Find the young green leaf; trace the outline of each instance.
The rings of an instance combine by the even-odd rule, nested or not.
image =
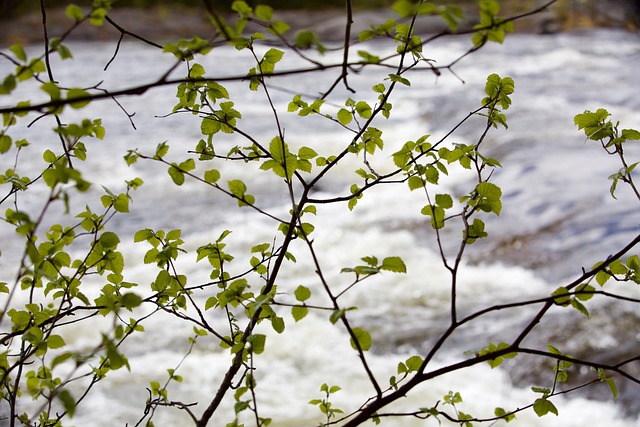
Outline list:
[[[303,302],[307,300],[311,297],[311,291],[306,287],[301,285],[299,286],[298,286],[294,292],[297,301]]]
[[[399,273],[406,273],[406,265],[400,257],[388,257],[383,260],[381,267],[380,268],[383,270]]]
[[[27,60],[27,56],[25,51],[22,45],[18,44],[14,44],[9,47],[9,49],[16,57],[19,61],[23,61],[24,62]]]
[[[352,348],[357,350],[359,346],[362,351],[368,351],[370,348],[372,343],[370,334],[365,330],[361,328],[353,328],[353,336],[351,340],[351,344]],[[354,343],[354,337],[357,342],[357,346],[355,341]]]
[[[502,191],[497,185],[489,182],[482,182],[475,187],[478,194],[478,201],[477,205],[482,211],[495,213],[496,215],[500,215],[502,205],[501,201]]]
[[[404,363],[407,369],[407,372],[416,372],[421,368],[424,361],[422,357],[416,355],[409,357]]]
[[[255,9],[255,14],[257,18],[267,21],[271,21],[273,18],[273,10],[270,6],[264,5],[257,5]]]
[[[76,400],[68,389],[63,389],[58,392],[57,395],[58,398],[62,403],[65,410],[69,415],[70,417],[74,416],[76,408]]]
[[[364,101],[360,101],[355,104],[355,109],[359,116],[366,119],[371,117],[372,113],[372,109],[370,105]]]
[[[303,306],[293,306],[292,309],[292,316],[296,322],[297,322],[303,319],[307,315],[309,311],[307,307]]]
[[[78,21],[82,20],[84,17],[84,15],[81,9],[81,8],[74,4],[70,4],[65,8],[65,13],[67,17],[73,20]]]
[[[554,404],[546,398],[539,398],[534,401],[533,408],[537,416],[541,417],[549,413],[554,413],[557,417],[558,411]]]
[[[338,120],[341,124],[345,126],[349,124],[352,120],[353,116],[351,112],[343,108],[338,111],[337,117],[338,115]]]

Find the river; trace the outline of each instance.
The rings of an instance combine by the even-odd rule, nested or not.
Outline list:
[[[508,117],[509,129],[489,132],[488,151],[504,165],[493,177],[503,191],[503,212],[498,220],[487,220],[492,241],[473,246],[461,272],[460,297],[463,312],[504,301],[544,295],[617,249],[637,233],[639,215],[631,194],[621,187],[617,200],[611,199],[607,177],[619,168],[596,144],[586,143],[573,124],[573,116],[587,109],[607,108],[624,127],[640,128],[640,101],[637,72],[640,67],[639,35],[616,30],[595,30],[547,36],[517,33],[501,45],[491,45],[459,63],[452,73],[413,75],[411,88],[401,89],[395,97],[391,122],[381,123],[389,153],[408,140],[429,132],[437,140],[480,103],[487,74],[495,73],[515,78],[516,90]],[[127,259],[126,280],[150,283],[150,268],[141,262],[146,247],[133,243],[132,234],[140,228],[182,229],[190,254],[179,257],[179,264],[192,284],[207,280],[207,267],[195,263],[195,249],[230,228],[229,247],[238,254],[255,244],[273,240],[274,224],[193,182],[176,188],[160,164],[141,161],[129,168],[120,159],[130,148],[152,153],[158,143],[167,140],[176,159],[185,158],[201,137],[198,118],[184,115],[164,117],[174,105],[174,88],[162,87],[141,96],[120,99],[124,109],[134,113],[135,132],[125,114],[111,101],[99,101],[67,117],[102,117],[108,133],[104,141],[90,145],[86,177],[117,192],[123,189],[123,180],[139,176],[146,182],[134,195],[130,214],[114,218],[110,226],[118,230]],[[351,215],[345,205],[320,206],[315,224],[316,248],[329,281],[346,284],[340,268],[356,264],[362,255],[401,256],[408,266],[408,275],[385,274],[350,292],[347,303],[361,307],[354,319],[371,330],[375,344],[370,361],[375,374],[383,379],[394,373],[398,362],[427,347],[447,324],[448,278],[435,251],[433,236],[420,213],[421,198],[392,186],[365,195]],[[320,396],[319,385],[330,380],[344,388],[335,395],[336,407],[353,410],[372,393],[366,377],[356,369],[357,359],[344,335],[322,315],[312,314],[298,324],[289,319],[285,335],[269,334],[267,350],[257,363],[262,416],[274,418],[273,427],[317,425],[317,411],[306,402]],[[84,400],[72,422],[76,426],[133,426],[143,411],[149,381],[165,381],[167,368],[175,368],[187,351],[191,326],[158,315],[145,323],[146,332],[128,342],[127,351],[132,371],[115,371]],[[426,407],[441,399],[450,390],[459,391],[465,401],[459,409],[477,416],[490,417],[495,406],[514,408],[535,399],[529,385],[550,386],[550,371],[537,372],[538,364],[522,370],[512,362],[506,369],[491,370],[486,364],[435,380],[411,394],[395,408]],[[125,88],[157,78],[172,62],[150,47],[126,42],[106,73],[101,71],[116,47],[110,43],[75,43],[70,46],[77,60],[54,63],[55,78],[63,82],[103,83],[103,88]],[[569,399],[555,398],[560,414],[538,418],[531,410],[521,414],[510,426],[637,426],[640,400],[636,387],[620,384],[620,404],[600,400],[603,390]],[[610,311],[608,304],[594,305],[592,321],[601,332],[573,328],[575,318],[558,313],[545,338],[576,351],[612,352],[637,342],[637,318],[632,306]],[[203,339],[178,369],[185,381],[170,388],[170,397],[183,402],[201,402],[196,414],[217,386],[230,358],[226,351]],[[435,363],[443,365],[485,345],[488,337],[510,335],[510,326],[526,320],[526,312],[506,313],[457,337]],[[320,120],[283,116],[288,143],[313,146],[321,155],[343,146],[346,134]],[[277,212],[287,212],[286,197],[277,179],[266,178],[264,172],[220,164],[225,179],[242,176],[261,206]],[[249,132],[271,138],[276,130],[262,99],[242,83],[227,86]],[[307,77],[274,81],[274,104],[284,111],[293,93],[316,93],[335,77],[334,71]],[[248,62],[230,48],[221,48],[199,61],[216,76],[246,68]],[[302,258],[284,271],[279,289],[292,291],[300,283],[320,292],[310,261]],[[427,46],[425,55],[443,65],[470,47],[467,38],[451,38]],[[75,325],[65,332],[68,345],[91,349],[100,339],[98,331],[110,322],[97,320],[91,326]],[[328,177],[319,195],[345,193],[357,162],[347,159],[344,168]],[[370,87],[382,79],[380,72],[362,72],[349,80],[360,98],[374,100]],[[155,425],[190,425],[184,413],[159,409]],[[34,146],[51,143],[43,131],[54,125],[44,119],[25,132]],[[478,136],[479,120],[457,131],[452,142],[471,142]],[[443,184],[454,194],[468,184],[468,175],[454,172]],[[407,427],[439,424],[406,419],[384,421],[382,425]],[[9,277],[14,254],[4,252],[0,269],[1,277]],[[228,399],[215,426],[232,420],[233,400]],[[629,336],[609,332],[612,324],[630,321]],[[11,228],[0,225],[0,240],[12,239]],[[294,54],[287,52],[282,67],[295,66]],[[373,163],[382,173],[389,159],[382,156]],[[33,88],[24,88],[15,99],[34,96]],[[23,156],[25,169],[40,162]],[[639,147],[628,148],[631,159],[640,155]],[[640,290],[624,289],[629,295],[640,296]],[[232,135],[220,144],[240,141]],[[85,201],[74,199],[71,206],[83,206]]]

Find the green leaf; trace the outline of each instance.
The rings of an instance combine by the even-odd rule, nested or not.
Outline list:
[[[207,299],[205,303],[205,311],[217,306],[218,304],[218,300],[216,297],[212,296]]]
[[[297,301],[303,302],[307,300],[311,297],[311,291],[306,287],[301,285],[299,286],[298,286],[294,292]]]
[[[325,47],[320,44],[320,40],[317,33],[311,30],[301,30],[296,33],[295,40],[295,46],[300,49],[309,49],[315,46],[321,53],[325,51]]]
[[[301,232],[304,236],[308,236],[313,232],[315,228],[312,224],[308,223],[302,223],[300,227]]]
[[[142,298],[136,294],[131,292],[122,295],[120,302],[127,310],[132,311],[132,309],[141,305],[142,303]]]
[[[510,347],[507,343],[502,342],[497,345],[489,343],[486,349],[481,350],[478,354],[480,356],[490,355]],[[501,365],[504,358],[513,358],[518,354],[515,352],[511,352],[496,357],[492,359],[486,360],[492,369],[497,367]]]
[[[219,171],[218,171],[214,169],[213,170],[209,170],[205,172],[204,176],[204,180],[208,183],[212,184],[216,182],[220,179],[221,175]]]
[[[159,159],[160,158],[164,157],[168,152],[169,151],[169,147],[166,142],[161,142],[163,143],[158,144],[156,148],[156,152],[154,157]]]
[[[51,335],[47,340],[47,347],[50,349],[56,349],[64,347],[66,344],[63,338],[59,335]]]
[[[373,39],[376,35],[376,32],[371,30],[364,30],[359,33],[358,38],[360,42],[362,42]]]
[[[364,262],[373,267],[375,267],[378,265],[378,261],[377,257],[373,256],[369,256],[361,258]]]
[[[298,167],[298,158],[289,152],[288,145],[282,141],[281,137],[274,137],[270,143],[269,150],[273,160],[266,160],[259,169],[266,170],[272,169],[275,174],[281,177],[290,179]],[[305,153],[310,154],[310,150]]]
[[[408,370],[408,372],[417,372],[421,367],[424,361],[422,357],[415,355],[410,357],[405,361],[405,365]]]
[[[104,8],[101,7],[93,9],[90,15],[90,23],[95,26],[99,26],[103,25],[104,21],[104,17],[105,18],[107,14],[107,10]]]
[[[222,125],[219,120],[216,116],[208,116],[203,118],[200,128],[203,135],[212,135],[217,133],[222,129]]]
[[[427,181],[428,182],[432,184],[438,184],[439,176],[440,176],[438,170],[434,167],[430,165],[426,167],[425,175],[424,175]]]
[[[129,211],[129,197],[125,194],[119,194],[119,195],[112,199],[113,204],[113,208],[118,212],[124,213],[128,213]]]
[[[597,273],[595,277],[596,281],[600,286],[604,286],[609,279],[611,278],[611,274],[607,271],[606,270],[602,270]],[[594,268],[598,267],[601,263],[600,262],[596,264],[592,267]]]
[[[61,59],[69,59],[73,57],[73,56],[69,48],[65,45],[61,43],[61,39],[59,38],[53,38],[51,41],[51,49],[58,52],[59,55]]]
[[[193,64],[189,72],[189,77],[192,78],[198,78],[202,77],[205,73],[205,70],[203,66],[199,64],[195,63],[196,64]]]
[[[27,60],[27,56],[25,51],[22,45],[18,44],[14,44],[9,47],[9,48],[11,52],[13,52],[17,59],[21,61],[25,61]]]
[[[494,16],[498,14],[500,9],[500,5],[495,1],[497,0],[481,0],[480,3],[480,9],[487,13]]]
[[[115,248],[120,242],[120,240],[117,234],[113,232],[105,232],[99,237],[99,241],[103,248],[108,249]]]
[[[51,100],[56,100],[60,99],[60,95],[61,95],[60,89],[58,85],[52,82],[46,82],[41,85],[41,90],[47,93],[51,98]]]
[[[3,154],[7,152],[11,148],[12,144],[12,138],[7,135],[0,135],[0,154]]]
[[[609,268],[612,274],[617,275],[625,275],[628,271],[627,267],[624,265],[622,261],[618,259],[619,260],[615,260],[609,264]]]
[[[353,337],[350,341],[352,348],[357,350],[358,348],[353,338],[356,339],[362,351],[368,351],[370,348],[372,343],[370,334],[365,330],[361,328],[353,328]]]
[[[363,58],[366,63],[372,64],[376,64],[380,63],[380,57],[372,54],[370,52],[363,50],[358,50],[357,52],[359,57]],[[362,35],[363,33],[367,34],[364,32],[360,34]]]
[[[580,302],[576,299],[572,299],[570,303],[572,307],[573,307],[588,318],[590,317],[590,314],[587,308]]]
[[[106,357],[108,362],[111,369],[116,370],[121,369],[119,368],[126,367],[129,371],[129,363],[126,357],[122,354],[117,351],[117,348],[113,342],[109,341],[108,340],[107,345]]]
[[[253,353],[258,354],[260,354],[264,351],[266,342],[266,336],[262,334],[255,334],[250,337],[249,337],[248,341],[251,345],[251,349]]]
[[[81,9],[77,5],[73,4],[69,4],[66,8],[65,12],[67,17],[76,21],[81,21],[84,17],[84,15]]]
[[[515,419],[515,414],[513,413],[507,413],[507,411],[501,407],[497,407],[494,411],[495,416],[500,418],[507,422],[507,423]]]
[[[280,35],[285,33],[291,28],[289,25],[282,21],[275,21],[270,24],[268,28],[269,32],[275,35]]]
[[[275,68],[275,64],[281,60],[284,54],[284,51],[274,48],[270,48],[265,54],[263,58],[260,62],[260,70],[262,74],[272,74]]]
[[[350,199],[349,200],[347,206],[350,211],[354,211],[353,210],[357,204],[359,197],[354,197]]]
[[[298,152],[298,158],[300,159],[309,160],[314,158],[318,155],[316,151],[308,147],[301,147]]]
[[[411,86],[411,84],[409,80],[405,78],[395,74],[389,74],[389,77],[391,81],[395,82],[400,83],[406,86]]]
[[[255,197],[249,194],[246,194],[247,188],[243,181],[239,180],[232,180],[228,182],[228,187],[232,194],[238,198],[238,206],[245,206],[249,204],[253,204],[255,201]]]
[[[383,259],[380,269],[398,273],[406,273],[406,265],[400,257],[388,257]]]
[[[534,401],[533,408],[537,416],[541,417],[551,412],[557,416],[558,414],[558,410],[552,402],[545,398],[539,398]]]
[[[405,18],[413,14],[415,6],[411,1],[407,0],[398,0],[393,3],[392,9],[396,13],[401,17]]]
[[[366,119],[370,118],[372,114],[372,110],[371,106],[367,103],[363,101],[360,101],[356,103],[355,107],[356,111],[361,117]]]
[[[460,393],[458,392],[448,391],[450,392],[446,395],[444,397],[445,404],[449,404],[453,405],[464,402],[463,401],[463,400]]]
[[[346,309],[335,309],[337,310],[333,310],[329,318],[330,322],[334,324],[344,316],[346,312]]]
[[[195,169],[195,160],[190,158],[185,161],[180,163],[179,166],[179,168],[183,171],[188,172],[193,170],[194,169]]]
[[[614,399],[617,399],[618,392],[617,387],[613,379],[614,378],[606,378],[606,380],[605,380],[611,391]]]
[[[423,215],[431,217],[431,224],[432,228],[437,229],[442,229],[445,225],[445,212],[443,208],[439,206],[425,205],[421,211]]]
[[[159,252],[157,249],[153,248],[146,252],[144,257],[143,260],[145,264],[149,264],[155,262],[158,256]],[[158,284],[157,280],[156,279],[156,284]],[[162,270],[161,273],[164,271],[166,270]]]
[[[292,309],[292,316],[296,322],[297,322],[301,320],[308,314],[308,308],[304,306],[293,306]]]
[[[436,197],[436,205],[437,205],[444,209],[448,209],[452,207],[453,207],[453,202],[452,197],[448,194],[437,194]]]
[[[640,132],[634,129],[624,129],[621,131],[621,135],[624,139],[629,140],[640,140]]]
[[[273,329],[278,333],[280,333],[284,332],[285,328],[285,323],[283,319],[283,318],[275,316],[275,317],[270,318]]]
[[[502,191],[497,185],[489,182],[482,182],[476,186],[476,190],[480,199],[478,203],[478,207],[485,212],[492,212],[500,216],[502,205],[501,201]]]
[[[149,229],[138,230],[134,235],[134,242],[138,242],[145,241],[149,239],[153,238],[153,231]]]
[[[353,116],[351,112],[343,108],[338,111],[338,121],[344,126],[348,125],[352,120]]]
[[[176,185],[181,186],[185,181],[185,177],[184,172],[178,169],[178,165],[174,163],[172,163],[172,164],[168,169],[168,173],[173,181]]]
[[[15,89],[17,85],[16,81],[16,77],[14,74],[10,74],[5,77],[5,78],[0,85],[0,94],[9,94]]]
[[[68,90],[67,95],[67,99],[71,100],[75,98],[87,97],[90,96],[89,93],[84,90],[77,88],[73,88]],[[78,109],[83,107],[90,103],[90,99],[84,99],[86,100],[71,102],[70,105],[73,108]]]
[[[583,129],[587,138],[594,140],[599,140],[611,136],[613,133],[611,123],[606,121],[610,114],[606,109],[601,108],[594,112],[587,110],[581,114],[577,114],[574,118],[574,124],[578,126],[578,129]]]
[[[68,413],[69,417],[73,417],[76,409],[76,401],[72,394],[68,390],[64,389],[57,393],[57,397],[61,401],[66,412]]]
[[[570,300],[570,295],[567,293],[569,292],[567,288],[563,286],[562,286],[558,288],[551,294],[554,298],[554,303],[558,304],[559,305],[568,305]]]
[[[381,83],[374,85],[372,88],[374,92],[382,94],[386,91],[385,85]]]
[[[245,1],[239,0],[237,0],[232,3],[231,9],[241,15],[241,16],[246,17],[251,16],[253,12],[253,10]]]
[[[264,5],[257,5],[255,9],[255,16],[260,19],[267,21],[271,21],[273,18],[273,10],[270,6]]]
[[[425,183],[424,182],[421,177],[417,176],[412,176],[408,179],[407,183],[411,191],[424,188]]]
[[[269,62],[274,64],[281,60],[284,54],[284,51],[275,48],[271,48],[264,54],[264,59]]]
[[[19,311],[14,309],[10,309],[7,313],[11,319],[13,324],[12,329],[14,331],[23,329],[28,326],[31,320],[31,314],[27,311],[21,310]]]

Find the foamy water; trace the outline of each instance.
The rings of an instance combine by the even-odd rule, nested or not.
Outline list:
[[[640,61],[640,43],[635,35],[612,31],[553,36],[513,35],[504,46],[491,46],[459,64],[454,70],[466,83],[447,73],[438,79],[428,72],[413,76],[411,89],[398,91],[390,122],[375,123],[385,132],[385,152],[371,160],[380,173],[393,166],[390,155],[406,141],[430,132],[435,141],[481,102],[486,75],[494,72],[516,78],[514,105],[508,114],[511,129],[490,132],[487,143],[505,167],[494,175],[505,196],[501,221],[488,221],[489,233],[500,238],[538,231],[571,215],[571,221],[557,233],[532,242],[537,254],[566,257],[566,261],[535,272],[499,259],[477,265],[463,264],[460,273],[459,298],[462,315],[492,304],[548,295],[564,279],[606,256],[638,230],[634,203],[623,190],[615,203],[608,195],[607,176],[617,171],[618,165],[583,140],[572,124],[572,116],[585,110],[606,107],[627,127],[640,127],[640,104],[635,77]],[[391,185],[366,193],[352,214],[345,204],[318,207],[314,246],[327,279],[337,290],[348,286],[352,278],[339,270],[357,264],[362,256],[401,256],[407,264],[408,275],[382,274],[345,293],[342,303],[359,307],[352,321],[369,329],[375,341],[368,360],[379,383],[386,384],[400,362],[422,350],[448,326],[449,275],[440,262],[432,234],[422,231],[429,226],[419,212],[425,201],[404,187]],[[205,263],[195,263],[195,248],[216,239],[225,228],[234,231],[227,239],[230,251],[241,259],[253,245],[274,240],[276,224],[192,182],[176,188],[161,165],[141,161],[129,169],[120,158],[132,147],[151,154],[159,142],[169,141],[172,158],[184,159],[201,136],[197,118],[184,115],[160,118],[174,106],[173,88],[158,88],[139,98],[122,98],[123,107],[135,113],[136,132],[132,130],[124,113],[109,101],[96,102],[74,116],[103,117],[108,134],[104,141],[89,145],[88,179],[119,192],[124,179],[140,176],[146,184],[134,194],[131,214],[115,218],[111,225],[119,231],[127,261],[126,280],[138,282],[146,289],[156,273],[141,262],[146,246],[133,243],[133,233],[140,228],[182,228],[188,254],[179,255],[178,266],[193,285],[207,280],[208,273]],[[343,387],[335,396],[335,405],[349,413],[375,393],[344,333],[329,322],[327,313],[312,313],[297,325],[286,315],[287,331],[278,336],[266,324],[257,331],[268,334],[267,349],[256,361],[261,417],[273,417],[275,427],[317,425],[320,412],[306,402],[321,397],[319,386],[325,382]],[[132,368],[111,373],[83,402],[70,426],[134,426],[143,412],[149,381],[165,382],[167,368],[176,368],[188,350],[192,326],[158,314],[144,323],[146,332],[130,339],[125,348]],[[527,388],[514,386],[506,371],[482,365],[435,379],[418,388],[391,409],[406,410],[432,406],[451,390],[460,392],[465,402],[458,409],[478,417],[491,417],[495,406],[511,409],[531,403],[537,396]],[[71,47],[86,69],[65,61],[54,66],[59,81],[105,82],[105,87],[126,87],[158,77],[171,61],[158,59],[158,52],[136,44],[126,44],[106,75],[100,71],[114,46],[108,44],[76,44]],[[200,402],[192,411],[199,415],[217,389],[231,357],[211,341],[203,337],[177,371],[185,380],[169,387],[169,397],[185,403]],[[636,418],[622,418],[620,407],[579,397],[571,400],[553,398],[561,413],[539,418],[529,409],[509,425],[524,426],[636,426]],[[463,352],[481,349],[492,336],[516,333],[508,327],[527,320],[527,311],[516,310],[469,328],[433,362],[432,369],[466,358]],[[303,120],[283,114],[285,132],[291,147],[310,145],[321,155],[327,155],[348,144],[350,134],[317,118]],[[282,183],[270,174],[245,165],[219,164],[223,179],[243,178],[259,205],[284,216],[289,208]],[[238,125],[268,142],[277,131],[260,94],[247,91],[245,83],[227,85],[243,117]],[[298,262],[286,265],[278,282],[279,291],[290,294],[301,283],[319,296],[322,291],[303,245],[293,246]],[[90,325],[76,324],[65,328],[65,341],[76,349],[88,349],[100,342],[99,330],[109,328],[110,319],[94,319]],[[331,173],[314,198],[348,194],[348,184],[362,159],[346,158],[343,167]],[[247,65],[234,50],[223,48],[200,61],[210,73],[223,74]],[[272,83],[300,93],[317,93],[337,75],[329,72],[292,80],[279,80]],[[443,64],[468,47],[468,40],[452,39],[429,46],[427,55]],[[370,88],[384,77],[384,71],[351,76],[351,84],[359,91],[353,98],[375,100]],[[158,409],[155,425],[190,425],[186,414],[170,409]],[[469,176],[454,170],[439,192],[468,189]],[[37,150],[51,141],[46,134],[31,134],[54,126],[42,120],[26,133]],[[474,121],[452,137],[451,142],[472,142],[481,128],[481,121]],[[231,392],[211,425],[224,425],[234,417]],[[383,420],[383,425],[408,427],[439,424],[407,418]],[[15,254],[4,252],[0,264],[3,280],[10,281]],[[275,104],[284,112],[292,95],[274,90]],[[0,224],[0,240],[11,239],[13,231]],[[551,371],[542,376],[538,386],[551,386]],[[101,284],[98,280],[85,291],[94,297]],[[230,135],[220,146],[236,144],[240,137]],[[296,65],[289,51],[282,66]],[[40,159],[23,157],[27,164],[39,165]],[[72,205],[82,207],[85,202],[76,197]],[[24,200],[36,208],[38,199]]]

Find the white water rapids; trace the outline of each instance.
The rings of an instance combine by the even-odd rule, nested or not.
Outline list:
[[[636,34],[603,30],[550,36],[512,35],[503,46],[491,45],[459,63],[454,70],[465,83],[445,71],[441,78],[427,72],[411,76],[412,86],[396,93],[390,122],[376,122],[384,132],[385,152],[371,160],[380,173],[393,166],[389,156],[408,140],[430,133],[435,141],[479,105],[488,73],[515,78],[514,104],[507,114],[509,130],[491,130],[486,144],[503,166],[493,178],[503,188],[503,215],[488,222],[490,238],[502,243],[515,236],[526,236],[527,247],[479,244],[461,271],[459,295],[463,312],[506,301],[546,295],[569,278],[613,252],[636,234],[640,217],[631,195],[622,186],[617,201],[610,198],[608,177],[620,167],[595,144],[587,144],[572,122],[575,114],[605,106],[624,127],[640,128],[640,95],[637,71],[640,67],[640,40]],[[352,289],[342,303],[360,307],[354,319],[372,332],[375,344],[369,360],[377,379],[383,383],[395,372],[398,362],[426,348],[446,326],[450,280],[435,251],[434,239],[420,210],[424,203],[419,195],[387,185],[365,195],[351,214],[345,204],[318,207],[314,243],[328,280],[339,289],[352,279],[339,271],[343,267],[356,265],[362,256],[401,256],[408,266],[408,275],[383,274]],[[191,181],[177,188],[159,164],[141,161],[130,168],[121,159],[129,148],[152,154],[157,144],[167,140],[176,159],[184,159],[201,136],[198,117],[182,115],[163,118],[175,104],[175,87],[162,87],[142,96],[120,99],[139,129],[134,132],[123,112],[111,101],[96,102],[74,114],[78,117],[102,117],[108,134],[103,142],[89,144],[89,165],[81,165],[88,180],[122,192],[123,180],[139,176],[146,182],[133,196],[132,213],[115,218],[110,225],[119,231],[127,261],[125,279],[146,286],[156,275],[142,261],[146,246],[133,243],[133,233],[140,228],[181,229],[189,254],[181,255],[178,263],[193,285],[207,280],[207,265],[195,262],[195,248],[216,239],[225,228],[234,232],[227,238],[231,252],[240,257],[254,244],[272,241],[276,233],[274,223]],[[273,427],[317,425],[318,410],[306,402],[321,397],[319,386],[325,382],[342,386],[333,405],[351,412],[374,393],[345,334],[329,322],[325,313],[313,313],[297,324],[287,316],[287,331],[281,336],[260,327],[268,336],[266,352],[256,361],[261,416],[274,418]],[[144,325],[147,332],[131,339],[125,348],[132,369],[113,372],[82,403],[69,425],[103,427],[134,425],[142,414],[150,380],[165,383],[167,368],[175,368],[187,350],[192,326],[167,317],[153,316]],[[464,400],[458,409],[479,417],[491,417],[496,406],[512,409],[532,402],[536,396],[526,385],[514,384],[506,371],[482,365],[428,382],[392,408],[409,410],[433,405],[451,390],[460,392]],[[126,43],[107,72],[101,71],[115,47],[110,43],[84,44],[71,44],[76,60],[54,63],[54,75],[65,86],[88,86],[104,80],[103,86],[114,90],[149,81],[162,74],[172,59],[139,44]],[[169,397],[185,403],[201,402],[193,409],[198,415],[214,393],[229,363],[229,353],[204,338],[177,370],[185,382],[169,387]],[[530,410],[519,414],[511,426],[594,426],[625,427],[640,425],[633,411],[623,419],[623,407],[582,397],[567,399],[553,398],[560,413],[539,418]],[[275,104],[282,112],[288,143],[295,147],[307,145],[325,156],[348,144],[349,134],[323,120],[285,115],[290,93],[273,91]],[[526,319],[526,312],[505,313],[464,333],[449,346],[431,368],[465,358],[464,352],[485,347],[488,336],[507,341],[515,331],[508,330]],[[270,174],[245,165],[218,164],[224,180],[242,178],[261,207],[284,213],[289,209],[283,184]],[[246,83],[226,85],[243,118],[238,126],[267,142],[277,134],[272,116],[260,93],[248,92]],[[303,247],[293,247],[299,263],[287,265],[279,281],[279,290],[289,293],[301,283],[320,295],[321,291]],[[213,75],[243,73],[248,63],[232,48],[221,48],[198,60]],[[65,330],[66,343],[78,349],[95,347],[109,321],[97,319],[91,325],[77,324]],[[315,94],[329,86],[337,72],[327,72],[271,82],[297,93]],[[317,196],[344,194],[362,159],[346,159],[339,173],[330,174]],[[426,46],[425,55],[443,65],[470,47],[468,38],[452,38]],[[385,77],[385,70],[352,75],[349,81],[357,91],[353,99],[376,100],[370,88]],[[54,122],[43,120],[24,132],[38,152],[44,144],[59,144],[48,131]],[[606,351],[636,337],[611,336],[604,326],[601,333],[592,333],[593,347]],[[188,417],[175,409],[159,409],[155,421],[157,426],[188,426]],[[471,143],[478,137],[483,122],[476,119],[453,135],[450,141]],[[0,280],[11,282],[16,254],[8,253],[3,242]],[[456,172],[444,182],[445,191],[467,191],[469,176]],[[383,419],[383,426],[436,426],[437,420]],[[234,418],[231,395],[211,423],[221,427]],[[551,386],[552,372],[538,372],[536,386]],[[11,226],[0,224],[0,240],[13,239]],[[616,313],[598,313],[596,305],[594,318],[617,322]],[[296,65],[293,53],[287,52],[280,68]],[[220,138],[220,153],[240,137]],[[22,157],[24,171],[41,159]],[[15,95],[16,100],[36,95],[27,88]],[[631,146],[627,153],[634,162],[640,151]],[[0,169],[7,170],[9,158],[1,157]],[[76,197],[74,206],[82,207],[85,202]],[[638,296],[640,292],[630,288],[623,291]],[[24,200],[37,208],[36,198]]]

